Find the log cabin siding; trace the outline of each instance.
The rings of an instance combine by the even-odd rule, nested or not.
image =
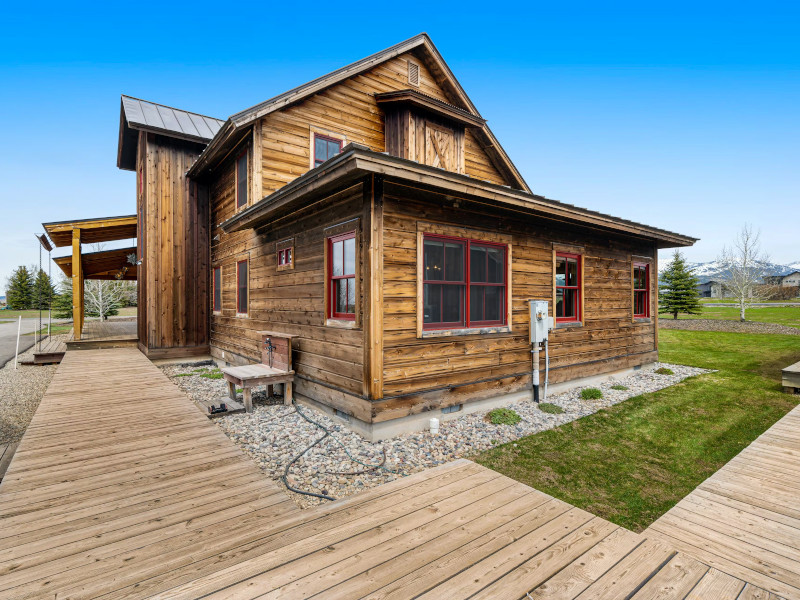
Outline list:
[[[364,201],[362,183],[328,196],[313,209],[285,216],[262,228],[227,234],[215,227],[234,213],[234,167],[232,162],[221,170],[211,189],[213,239],[211,249],[211,267],[221,266],[222,272],[222,311],[211,316],[211,343],[213,355],[235,364],[261,361],[259,330],[272,330],[298,335],[294,342],[295,395],[322,401],[365,420],[369,420],[369,409],[362,399],[364,384],[363,332],[359,322],[364,313],[363,285],[358,285],[356,327],[343,328],[326,325],[327,315],[324,293],[326,272],[325,261],[326,229],[345,223],[357,230],[356,243],[361,244]],[[246,317],[236,315],[236,262],[249,259],[249,311]],[[293,268],[279,271],[277,263],[277,243],[288,238],[294,239]],[[357,248],[357,278],[359,283],[365,281],[362,250]]]
[[[410,53],[387,61],[362,74],[353,77],[304,100],[298,104],[270,114],[260,120],[258,133],[261,149],[260,190],[263,195],[270,194],[308,171],[311,165],[311,127],[321,132],[345,138],[345,143],[356,142],[380,152],[387,151],[383,112],[377,105],[374,94],[411,88],[407,78],[409,59],[420,64],[420,91],[439,100],[450,102],[429,71]],[[500,184],[508,184],[495,167],[472,133],[466,132],[464,172],[470,176]]]
[[[143,182],[140,193],[137,184],[137,208],[139,216],[139,246],[142,263],[139,267],[138,329],[140,346],[150,356],[155,357],[181,353],[202,353],[208,351],[208,306],[206,302],[208,286],[208,200],[203,187],[185,178],[184,174],[200,153],[203,145],[140,131],[138,150]]]
[[[498,212],[483,213],[445,203],[410,199],[407,188],[386,183],[384,190],[383,281],[383,399],[373,405],[373,421],[382,421],[438,407],[509,392],[530,387],[531,356],[528,338],[528,298],[547,299],[553,315],[553,269],[554,243],[582,247],[584,260],[584,319],[581,327],[560,328],[552,333],[550,343],[551,366],[550,381],[554,383],[656,361],[655,320],[633,323],[631,295],[631,255],[654,257],[655,249],[651,243],[607,236],[550,222],[523,221]],[[463,226],[488,234],[500,232],[511,235],[512,328],[510,333],[471,335],[419,339],[417,335],[417,221]],[[651,313],[656,292],[654,276],[651,280]]]

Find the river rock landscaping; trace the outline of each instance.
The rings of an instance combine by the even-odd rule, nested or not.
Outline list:
[[[306,420],[291,406],[265,404],[265,391],[253,393],[255,408],[253,414],[234,414],[213,420],[271,479],[280,480],[289,461],[316,440],[324,438],[304,454],[291,468],[287,478],[289,485],[312,493],[341,498],[415,472],[461,458],[467,458],[495,446],[556,427],[639,395],[663,389],[690,377],[710,372],[704,369],[658,363],[655,368],[668,367],[674,375],[659,375],[649,369],[601,384],[602,399],[581,400],[582,387],[547,397],[547,402],[563,408],[562,414],[545,413],[531,400],[511,403],[506,407],[515,411],[522,418],[517,425],[491,424],[486,411],[469,414],[441,423],[439,433],[435,435],[427,431],[406,434],[376,443],[367,442],[359,435],[349,430],[342,421],[307,406],[299,408],[303,413],[329,430],[330,435]],[[228,391],[224,380],[206,377],[210,369],[192,365],[169,365],[161,368],[193,400],[222,400]],[[324,499],[293,493],[289,494],[302,508],[324,503]],[[612,389],[620,384],[626,386],[626,390]]]

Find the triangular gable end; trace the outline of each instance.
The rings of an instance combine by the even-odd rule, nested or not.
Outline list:
[[[453,74],[427,34],[423,33],[410,39],[277,96],[232,116],[189,171],[189,175],[195,176],[211,165],[216,154],[235,131],[249,127],[257,120],[276,111],[287,108],[350,78],[366,73],[389,61],[405,55],[413,55],[437,83],[449,103],[479,117],[479,112]],[[496,170],[509,186],[531,193],[530,189],[487,125],[472,130],[468,133],[477,163],[482,162],[478,155],[485,154],[492,170]]]

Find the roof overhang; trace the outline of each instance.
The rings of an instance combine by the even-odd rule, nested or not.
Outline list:
[[[415,90],[408,89],[374,95],[378,104],[383,107],[396,106],[412,106],[460,124],[466,127],[481,127],[486,123],[484,119],[458,107],[421,93]]]
[[[154,133],[172,138],[205,145],[217,134],[224,122],[218,119],[123,95],[121,101],[120,122],[117,163],[118,168],[125,170],[135,170],[139,131]]]
[[[128,259],[130,254],[136,255],[137,249],[133,247],[81,254],[81,262],[83,278],[93,280],[137,280],[137,264],[132,264]],[[67,277],[72,278],[72,265],[73,259],[72,255],[54,258],[54,262],[58,265]]]
[[[54,246],[59,247],[72,245],[73,230],[77,229],[81,230],[81,243],[99,243],[117,240],[132,239],[137,238],[137,215],[110,217],[45,223],[42,224]]]
[[[341,68],[231,116],[186,173],[191,178],[200,179],[207,175],[241,139],[238,135],[233,143],[230,138],[243,129],[248,128],[259,118],[298,102],[325,89],[372,68],[385,61],[409,52],[414,53],[437,79],[452,103],[470,114],[481,118],[480,114],[427,34],[422,33],[398,44]],[[476,127],[473,132],[481,146],[504,177],[518,188],[530,192],[529,187],[496,138],[484,121],[480,127]]]
[[[221,224],[221,229],[227,233],[263,226],[281,215],[306,207],[310,203],[361,179],[370,174],[383,176],[386,180],[405,184],[417,190],[427,190],[445,195],[450,200],[461,200],[529,216],[564,222],[603,231],[652,240],[661,248],[690,246],[697,242],[695,238],[633,222],[517,190],[381,153],[374,152],[362,145],[351,143],[339,154]]]

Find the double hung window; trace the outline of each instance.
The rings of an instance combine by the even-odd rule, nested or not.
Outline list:
[[[581,258],[579,254],[557,253],[555,263],[555,287],[556,291],[555,306],[555,314],[557,322],[581,322],[581,295],[582,291],[581,264]]]
[[[342,140],[320,134],[314,133],[314,167],[318,166],[334,156],[340,153],[342,148]]]
[[[328,317],[334,319],[355,320],[356,291],[355,284],[356,257],[355,236],[355,231],[328,238],[328,272],[329,276],[328,287]]]
[[[633,310],[634,318],[649,318],[649,265],[645,263],[634,263],[633,268]]]

